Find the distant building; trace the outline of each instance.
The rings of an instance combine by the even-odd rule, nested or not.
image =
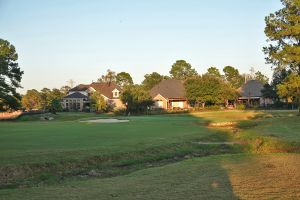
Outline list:
[[[188,103],[187,99],[185,95],[184,82],[180,80],[173,80],[169,79],[171,80],[164,80],[160,82],[160,83],[156,85],[150,90],[150,94],[152,97],[155,103],[153,107],[153,108],[160,109],[170,110],[177,109],[187,109],[188,107]]]
[[[81,84],[69,90],[68,95],[63,98],[62,101],[62,105],[63,109],[73,111],[80,111],[89,110],[90,108],[90,97],[92,93],[96,91],[100,92],[108,104],[112,106],[114,108],[123,108],[124,106],[120,99],[120,94],[122,90],[119,86],[114,83],[94,83],[94,82],[90,84]]]
[[[265,98],[263,97],[262,92],[261,92],[264,87],[264,86],[260,81],[256,80],[249,80],[238,89],[239,95],[238,102],[250,106],[265,106],[271,104],[273,104],[273,101],[271,99]]]

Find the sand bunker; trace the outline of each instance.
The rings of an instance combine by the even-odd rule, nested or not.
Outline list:
[[[120,123],[129,122],[129,120],[117,119],[110,118],[108,119],[95,119],[80,121],[82,122],[97,123]]]

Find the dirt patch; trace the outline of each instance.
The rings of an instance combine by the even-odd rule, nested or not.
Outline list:
[[[84,120],[79,122],[97,123],[120,123],[129,122],[129,120],[123,119],[119,119],[109,118],[107,119],[98,119]]]
[[[196,142],[196,144],[205,145],[228,145],[243,144],[240,142],[203,142],[199,141],[201,142]]]
[[[233,127],[237,125],[237,122],[218,122],[216,123],[209,123],[208,126],[211,127]]]

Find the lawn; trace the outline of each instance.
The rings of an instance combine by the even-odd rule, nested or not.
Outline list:
[[[78,118],[74,120],[67,117],[71,114],[62,113],[57,116],[58,120],[50,121],[41,121],[36,118],[29,122],[27,117],[16,122],[0,122],[0,165],[21,164],[35,162],[47,162],[58,161],[68,159],[81,159],[87,156],[103,154],[110,154],[129,151],[134,151],[146,149],[152,147],[197,139],[206,138],[215,132],[204,127],[197,125],[205,120],[187,115],[173,115],[151,116],[129,117],[130,123],[125,123],[107,124],[80,122]],[[87,116],[85,114],[79,118]]]
[[[42,121],[39,116],[26,116],[14,121],[0,122],[0,199],[18,199],[22,196],[26,199],[147,199],[180,199],[184,197],[190,199],[214,199],[218,198],[227,199],[252,199],[256,197],[260,199],[267,199],[279,197],[283,199],[299,199],[300,174],[296,169],[300,168],[299,158],[300,136],[299,118],[296,112],[286,111],[219,111],[183,114],[119,117],[121,119],[129,119],[128,123],[105,124],[84,122],[81,120],[100,118],[109,118],[114,117],[109,115],[97,115],[89,113],[58,113],[52,121]],[[238,124],[233,127],[209,127],[208,124],[213,122],[234,122]],[[281,151],[286,147],[287,151]]]
[[[64,183],[64,185],[46,186],[23,189],[2,190],[0,193],[5,199],[89,199],[118,199],[122,200],[143,199],[213,199],[300,199],[300,154],[277,154],[272,155],[257,156],[235,155],[213,156],[202,158],[191,159],[160,167],[142,170],[127,175],[104,179],[91,179],[83,181],[72,181]]]

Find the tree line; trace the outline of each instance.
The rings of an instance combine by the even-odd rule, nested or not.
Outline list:
[[[235,101],[238,96],[237,90],[245,81],[255,79],[267,84],[269,78],[258,71],[257,72],[252,68],[250,74],[240,74],[239,70],[231,66],[225,66],[222,74],[217,67],[210,67],[205,74],[200,75],[192,66],[192,65],[184,60],[177,60],[171,67],[168,75],[162,75],[157,72],[153,72],[149,74],[144,75],[144,80],[139,84],[134,84],[131,75],[126,72],[117,73],[109,69],[106,74],[102,76],[96,81],[109,84],[113,82],[117,83],[123,90],[120,98],[127,108],[127,112],[145,112],[154,104],[148,91],[163,80],[174,79],[184,81],[184,85],[186,92],[186,96],[192,106],[200,106],[222,104],[226,107],[228,106],[230,100]],[[102,109],[103,112],[106,109]]]

